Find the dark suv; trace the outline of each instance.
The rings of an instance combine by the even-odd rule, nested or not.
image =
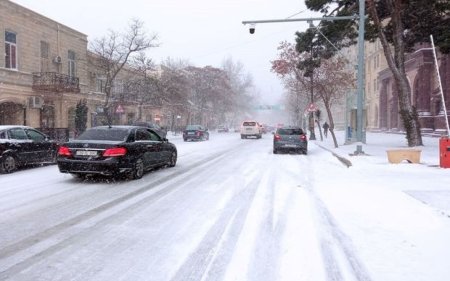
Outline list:
[[[274,134],[273,145],[273,153],[276,154],[280,151],[293,151],[307,155],[307,137],[303,130],[299,127],[279,127]]]

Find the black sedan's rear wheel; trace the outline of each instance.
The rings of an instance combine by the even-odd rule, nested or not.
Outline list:
[[[144,171],[144,164],[142,158],[138,158],[134,164],[133,168],[129,175],[129,178],[132,179],[139,179],[143,177]]]
[[[167,166],[171,167],[174,167],[176,165],[177,159],[177,153],[176,151],[172,151],[171,154],[169,161],[169,165]]]
[[[2,161],[0,163],[0,172],[5,173],[10,173],[17,169],[17,163],[15,158],[11,155],[6,155]]]

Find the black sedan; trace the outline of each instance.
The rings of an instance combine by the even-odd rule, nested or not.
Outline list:
[[[307,148],[308,144],[306,135],[302,129],[298,127],[279,127],[274,134],[273,145],[273,153],[276,154],[280,151],[295,151],[300,153],[307,154]]]
[[[149,122],[141,121],[137,121],[132,124],[132,125],[136,126],[140,126],[147,127],[151,129],[163,138],[166,138],[167,136],[167,130],[166,130],[162,128],[157,124]]]
[[[57,142],[55,140],[51,140],[47,135],[33,128],[26,126],[9,126],[2,125],[0,128],[0,173],[10,173],[16,170],[18,167],[33,164],[38,164],[55,163],[58,146]]]
[[[183,131],[183,139],[184,141],[193,140],[209,140],[209,134],[208,129],[200,125],[189,125],[185,127],[187,128]]]
[[[166,138],[161,138],[159,135],[149,128],[137,126],[100,126],[88,129],[76,139],[65,143],[59,148],[57,161],[60,172],[65,173],[70,173],[74,176],[80,178],[90,174],[96,174],[109,176],[118,175],[124,175],[131,179],[137,179],[142,178],[144,172],[153,168],[161,166],[175,167],[177,159],[177,150],[174,144],[170,143]]]

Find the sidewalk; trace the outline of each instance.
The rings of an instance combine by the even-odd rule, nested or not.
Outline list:
[[[331,134],[329,133],[327,138],[320,142],[320,137],[317,133],[315,143],[320,146],[327,149],[341,157],[347,159],[351,162],[357,162],[358,158],[365,158],[370,157],[374,161],[378,163],[384,163],[389,164],[386,150],[391,149],[408,149],[406,138],[404,134],[378,133],[367,132],[366,137],[366,143],[361,144],[363,152],[367,155],[359,156],[351,156],[356,150],[358,142],[356,143],[345,145],[345,138],[344,131],[337,131],[335,132],[338,145],[338,148],[334,148],[333,140]],[[424,146],[414,147],[413,149],[421,150],[421,155],[420,164],[432,167],[439,167],[439,138],[435,137],[430,137],[424,136],[423,139]]]
[[[352,156],[356,150],[357,143],[344,145],[345,140],[344,131],[337,131],[336,136],[339,147],[335,149],[330,132],[322,142],[320,136],[316,134],[318,138],[314,143],[332,153],[351,169],[356,170],[358,174],[365,174],[367,178],[375,177],[370,180],[382,181],[383,186],[393,190],[398,189],[437,210],[446,216],[450,217],[450,168],[440,168],[439,142],[439,138],[435,137],[423,136],[423,146],[413,148],[421,150],[420,164],[409,163],[405,161],[398,164],[389,163],[386,150],[391,149],[408,149],[407,142],[404,134],[376,133],[368,132],[366,136],[366,144],[361,144],[364,155]]]

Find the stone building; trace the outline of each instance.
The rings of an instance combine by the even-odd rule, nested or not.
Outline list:
[[[86,97],[87,89],[86,53],[87,49],[87,36],[77,31],[34,12],[10,1],[0,1],[0,30],[4,33],[0,37],[0,42],[5,48],[5,57],[0,62],[0,124],[22,124],[44,129],[69,128],[69,124],[73,118],[68,115],[79,100]],[[90,96],[90,100],[97,98]]]
[[[40,129],[54,137],[64,139],[71,137],[75,134],[75,109],[78,101],[86,99],[88,108],[88,127],[102,124],[101,119],[105,99],[104,88],[104,78],[100,70],[96,69],[92,62],[93,54],[87,50],[88,41],[86,35],[71,28],[7,0],[0,0],[0,7],[0,40],[0,44],[5,47],[5,57],[0,62],[0,125],[9,124],[22,124]],[[131,69],[125,69],[120,74],[116,82],[112,99],[115,124],[128,124],[140,118],[146,121],[158,122],[161,112],[161,106],[140,103],[126,95],[123,87],[125,79],[131,76]]]
[[[366,124],[367,130],[375,130],[379,129],[379,96],[380,86],[378,74],[383,70],[387,68],[387,63],[384,55],[383,48],[379,40],[374,41],[376,42],[365,42],[365,88],[366,120]]]
[[[446,126],[443,106],[433,54],[432,50],[429,44],[421,44],[416,47],[416,51],[408,55],[406,61],[406,70],[412,91],[411,102],[417,109],[422,132],[432,134],[441,134],[446,132]],[[399,112],[398,97],[396,88],[391,71],[387,68],[379,72],[378,79],[380,81],[379,102],[379,128],[383,130],[396,131],[404,131],[403,125]],[[450,108],[450,56],[446,56],[438,54],[438,58],[439,70],[442,81],[443,90],[447,112]]]

